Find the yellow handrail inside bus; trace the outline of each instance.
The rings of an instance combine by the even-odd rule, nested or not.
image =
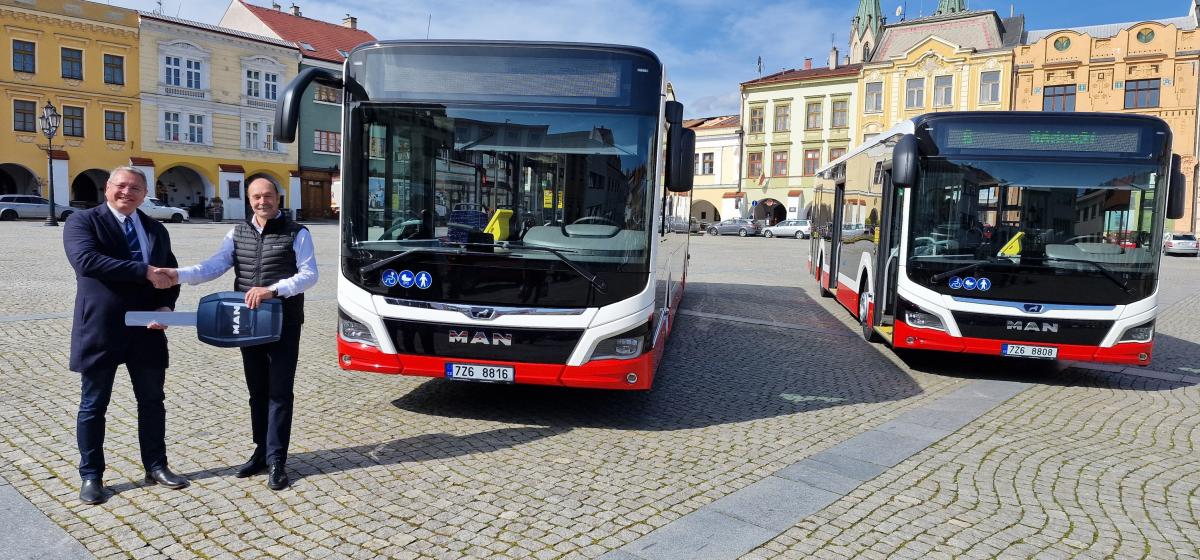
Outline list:
[[[1025,234],[1022,231],[1015,234],[1000,250],[996,256],[1014,257],[1020,255],[1022,251],[1022,247],[1021,240]]]
[[[509,228],[510,220],[513,214],[512,209],[497,209],[493,214],[488,224],[484,229],[484,232],[492,234],[494,240],[498,241],[507,240],[509,235]]]

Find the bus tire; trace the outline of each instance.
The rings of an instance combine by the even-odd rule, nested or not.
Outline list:
[[[870,302],[866,292],[866,282],[860,288],[858,300],[858,316],[864,340],[869,343],[877,342],[879,338],[872,325],[869,317],[870,311]]]
[[[818,264],[816,272],[818,281],[819,293],[821,297],[832,298],[833,294],[825,287],[824,279],[820,278],[824,275],[823,266],[823,258]]]

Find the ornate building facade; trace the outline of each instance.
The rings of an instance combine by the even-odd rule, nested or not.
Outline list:
[[[691,217],[705,224],[733,217],[741,217],[741,204],[736,197],[726,197],[726,193],[737,192],[741,159],[741,121],[738,115],[685,120],[684,125],[696,132],[695,171],[694,187],[691,193]]]
[[[129,164],[130,153],[140,148],[139,61],[138,12],[97,3],[60,0],[40,0],[35,3],[17,0],[0,0],[0,26],[4,31],[0,69],[0,119],[8,139],[0,153],[0,194],[26,194],[48,196],[47,185],[53,172],[55,204],[65,208],[72,201],[84,207],[103,200],[103,186],[112,167]],[[63,118],[54,141],[53,166],[49,162],[38,117],[47,101],[52,103]]]
[[[1173,151],[1181,156],[1189,190],[1189,200],[1185,217],[1167,226],[1176,231],[1195,231],[1198,226],[1195,183],[1198,179],[1196,149],[1198,82],[1197,73],[1200,68],[1200,33],[1194,7],[1190,15],[1174,18],[1066,29],[1029,31],[1026,44],[1017,48],[1014,55],[1015,73],[1014,109],[1036,111],[1086,111],[1136,113],[1156,116],[1167,121],[1173,132]]]

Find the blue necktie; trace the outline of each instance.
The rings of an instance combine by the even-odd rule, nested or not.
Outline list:
[[[143,261],[142,252],[137,233],[134,227],[132,216],[128,216],[124,223],[124,227],[125,237],[131,253],[132,260],[139,261]]]

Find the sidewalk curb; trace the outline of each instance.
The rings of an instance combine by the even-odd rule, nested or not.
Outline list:
[[[1086,362],[1067,361],[1063,363],[1069,367],[1076,369],[1126,375],[1195,385],[1200,383],[1200,376],[1192,376],[1149,369],[1140,367],[1090,363]]]

